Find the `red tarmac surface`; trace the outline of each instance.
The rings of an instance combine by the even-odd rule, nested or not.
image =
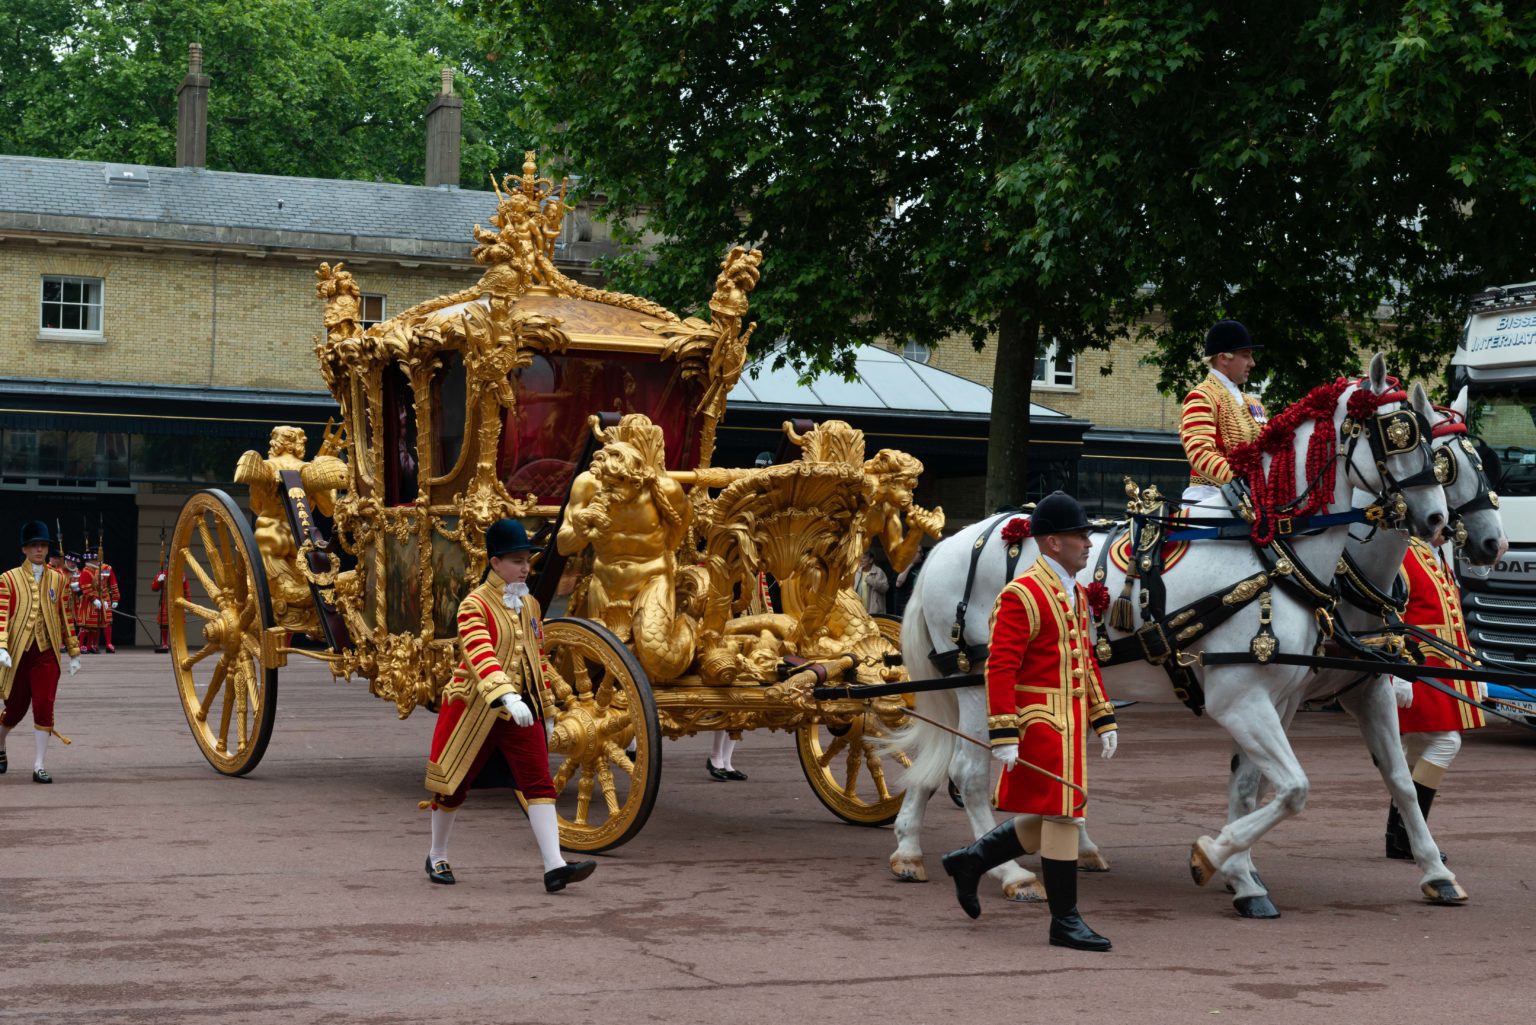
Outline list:
[[[1301,713],[1294,738],[1314,785],[1307,812],[1274,831],[1256,857],[1284,917],[1271,923],[1238,920],[1222,887],[1195,888],[1185,865],[1191,840],[1222,825],[1228,746],[1219,728],[1171,706],[1125,708],[1119,756],[1091,764],[1090,823],[1114,870],[1082,878],[1081,905],[1087,920],[1116,944],[1111,954],[1086,954],[1048,947],[1044,906],[1007,904],[985,883],[983,918],[973,923],[957,908],[937,856],[966,840],[964,816],[942,797],[931,806],[925,840],[931,884],[897,884],[886,869],[892,833],[840,824],[812,795],[785,734],[748,734],[736,759],[751,781],[717,784],[704,775],[707,737],[665,744],[661,797],[642,835],[602,861],[594,878],[559,895],[544,895],[531,835],[508,791],[472,794],[449,851],[460,884],[433,887],[423,875],[428,819],[417,807],[432,717],[422,712],[402,723],[359,682],[337,684],[308,663],[282,671],[278,723],[264,762],[244,780],[214,774],[190,740],[164,655],[87,656],[82,674],[62,686],[58,722],[75,746],[50,748],[53,787],[32,784],[29,722],[10,738],[11,771],[0,779],[0,1023],[414,1023],[418,1022],[755,1023],[1084,1021],[1094,1023],[1512,1023],[1532,1020],[1536,954],[1536,735],[1501,724],[1469,736],[1430,820],[1472,902],[1456,909],[1423,904],[1414,866],[1380,858],[1386,796],[1349,720],[1339,713]]]

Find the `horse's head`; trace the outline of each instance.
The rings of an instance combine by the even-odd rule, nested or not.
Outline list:
[[[1407,403],[1407,397],[1387,375],[1384,357],[1378,352],[1371,361],[1368,376],[1341,394],[1339,409],[1342,413],[1341,442],[1350,484],[1375,496],[1375,505],[1384,510],[1385,521],[1429,542],[1447,525],[1448,513],[1445,491],[1436,475],[1435,459],[1430,446],[1431,431],[1427,417]]]
[[[1437,474],[1443,483],[1450,516],[1449,527],[1456,544],[1471,566],[1490,567],[1504,555],[1508,546],[1499,511],[1499,499],[1493,489],[1475,442],[1468,432],[1466,417],[1468,402],[1467,390],[1464,386],[1449,408],[1433,408],[1417,385],[1413,395],[1415,406],[1430,422]],[[1418,404],[1422,395],[1423,407]]]

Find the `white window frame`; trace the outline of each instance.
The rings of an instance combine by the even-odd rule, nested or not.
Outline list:
[[[38,341],[57,341],[99,344],[104,342],[105,287],[103,278],[78,275],[47,274],[40,277],[38,335]],[[87,311],[86,321],[90,320],[88,311],[94,311],[95,328],[45,327],[45,310],[51,306],[60,308],[72,307]],[[66,302],[63,298],[63,289],[66,284],[77,284],[91,291],[82,293],[95,301]],[[60,300],[46,300],[46,291],[51,282],[60,285]]]
[[[360,293],[359,312],[359,323],[364,331],[374,325],[388,319],[386,294],[380,293]],[[371,320],[365,317],[367,301],[371,299],[377,299],[379,304],[379,311],[380,315],[377,319]]]
[[[929,364],[932,356],[932,348],[928,346],[913,340],[907,340],[901,346],[900,353],[904,358],[923,365]]]
[[[1033,388],[1068,391],[1076,389],[1076,353],[1068,357],[1068,371],[1064,375],[1054,367],[1058,358],[1059,346],[1055,339],[1048,342],[1042,341],[1042,350],[1037,357],[1037,361],[1042,360],[1046,368],[1044,377],[1032,375]]]

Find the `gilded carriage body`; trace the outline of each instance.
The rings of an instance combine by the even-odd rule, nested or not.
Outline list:
[[[704,317],[681,317],[646,299],[582,286],[559,272],[551,250],[566,209],[564,185],[540,178],[530,153],[521,176],[503,180],[489,227],[473,226],[478,282],[364,329],[359,321],[359,286],[345,266],[322,264],[316,273],[326,332],[316,345],[319,368],[342,413],[308,460],[302,432],[278,427],[266,458],[247,452],[236,477],[251,488],[254,532],[226,495],[194,495],[177,526],[171,569],[197,592],[172,610],[173,656],[190,725],[210,763],[232,775],[253,769],[270,735],[277,672],[292,654],[322,659],[336,676],[362,678],[403,717],[436,702],[456,665],[455,608],[485,572],[484,531],[499,517],[522,517],[545,541],[532,585],[547,613],[546,633],[561,709],[551,750],[566,843],[591,851],[622,844],[642,826],[659,783],[660,739],[709,730],[794,730],[806,773],[824,803],[851,822],[888,822],[900,800],[888,791],[874,737],[903,715],[900,698],[815,702],[809,685],[823,679],[860,684],[901,680],[894,621],[872,618],[850,588],[859,554],[877,536],[902,569],[922,536],[938,536],[943,515],[911,504],[920,463],[899,452],[866,453],[862,432],[837,420],[786,432],[786,458],[768,468],[713,467],[714,434],[745,362],[751,327],[742,325],[763,254],[737,247],[724,258]],[[764,608],[761,583],[777,580],[783,607]],[[292,643],[295,634],[321,642],[323,652]]]

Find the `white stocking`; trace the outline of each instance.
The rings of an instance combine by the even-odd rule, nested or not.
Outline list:
[[[727,732],[722,731],[714,734],[712,753],[709,760],[716,768],[729,771],[733,770],[732,757],[737,742],[731,738]]]
[[[36,749],[35,770],[40,771],[44,769],[44,759],[45,751],[49,738],[50,734],[44,731],[38,730],[34,731]]]
[[[442,808],[433,808],[431,812],[431,846],[429,852],[429,856],[432,861],[447,860],[447,843],[454,819],[455,812]]]
[[[0,724],[0,752],[5,751],[6,739],[13,728]]]
[[[562,867],[566,864],[560,850],[556,807],[551,803],[529,804],[528,811],[529,821],[541,854],[546,872]]]

